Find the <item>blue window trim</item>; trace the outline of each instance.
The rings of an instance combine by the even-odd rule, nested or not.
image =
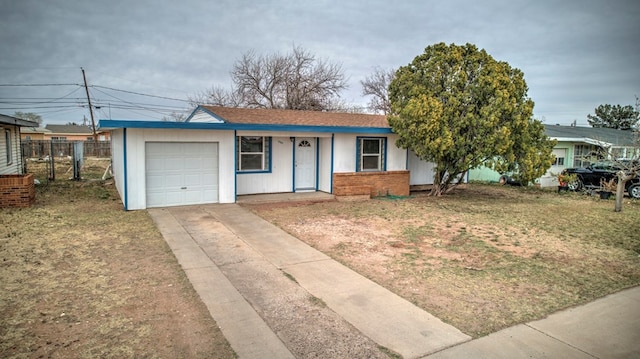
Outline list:
[[[356,167],[355,172],[386,172],[387,168],[387,147],[388,137],[360,136],[356,136]],[[364,171],[360,169],[360,157],[361,159],[360,152],[360,143],[362,139],[379,139],[383,140],[382,153],[382,157],[383,155],[381,166],[382,167],[379,171],[367,170],[369,171]]]
[[[242,137],[237,135],[237,131],[234,138],[235,148],[235,162],[234,164],[235,168],[235,172],[237,175],[252,174],[259,174],[272,173],[272,136],[260,136],[267,138],[268,156],[268,168],[264,170],[260,170],[240,171],[238,169],[238,146],[237,148],[238,137]]]

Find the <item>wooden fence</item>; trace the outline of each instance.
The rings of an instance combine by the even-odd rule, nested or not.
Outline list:
[[[74,141],[60,141],[40,140],[24,140],[21,142],[22,150],[22,154],[24,158],[36,158],[41,159],[52,155],[56,157],[62,157],[71,156],[73,153],[73,145]],[[111,158],[111,146],[110,141],[100,141],[96,142],[92,141],[84,141],[83,146],[84,157]]]

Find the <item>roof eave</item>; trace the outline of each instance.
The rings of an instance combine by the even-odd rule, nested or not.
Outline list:
[[[251,124],[229,123],[215,123],[195,122],[197,123],[183,122],[151,121],[119,120],[99,120],[98,125],[98,129],[103,130],[113,130],[123,128],[171,129],[191,129],[214,130],[239,130],[254,131],[277,132],[308,132],[331,133],[355,133],[378,134],[392,134],[391,128],[385,127],[366,127],[344,126],[319,126],[297,125],[267,124]]]

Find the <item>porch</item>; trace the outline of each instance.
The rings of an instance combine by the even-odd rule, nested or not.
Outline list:
[[[329,193],[318,191],[313,192],[293,192],[285,193],[263,194],[259,194],[241,195],[237,196],[237,203],[240,204],[273,203],[282,202],[314,202],[335,201],[336,199],[334,195]]]

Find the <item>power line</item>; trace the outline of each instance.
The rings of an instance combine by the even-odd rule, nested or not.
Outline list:
[[[189,103],[189,101],[187,100],[161,96],[146,94],[137,92],[118,89],[113,88],[104,86],[94,85],[92,85],[88,87],[101,88],[116,91],[121,92],[138,95],[163,99],[178,101]]]
[[[58,86],[81,86],[80,84],[68,83],[58,83],[48,84],[44,83],[46,84],[0,84],[1,87],[39,87]]]

